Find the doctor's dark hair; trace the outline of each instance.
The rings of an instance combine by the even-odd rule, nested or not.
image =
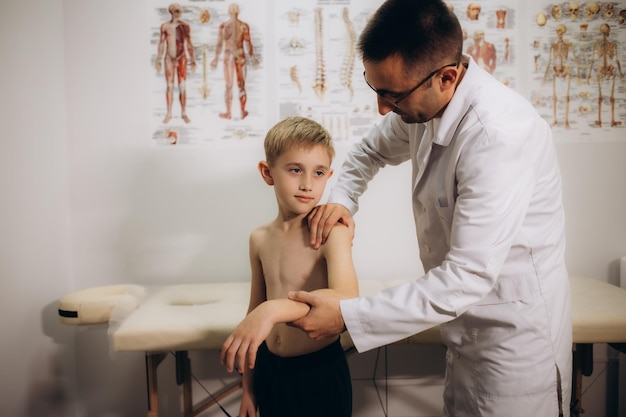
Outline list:
[[[278,157],[287,151],[293,148],[299,148],[308,149],[316,145],[321,145],[327,150],[331,163],[334,156],[335,152],[330,134],[322,125],[315,121],[304,117],[295,116],[286,118],[279,122],[269,129],[265,137],[264,146],[266,156],[266,160],[270,165],[274,163]]]
[[[461,26],[456,16],[442,0],[387,0],[382,4],[369,21],[359,38],[358,47],[364,61],[369,62],[380,62],[391,56],[398,55],[403,59],[406,71],[422,70],[426,72],[443,65],[459,61],[462,53],[463,37]]]

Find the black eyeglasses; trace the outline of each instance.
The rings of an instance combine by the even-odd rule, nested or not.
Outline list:
[[[453,66],[457,67],[459,63],[450,63],[452,64],[447,64],[435,70],[425,77],[425,78],[412,88],[404,92],[396,93],[384,90],[379,90],[373,87],[369,82],[366,77],[365,70],[363,73],[364,78],[367,85],[377,94],[383,99],[395,107],[399,109],[399,103],[405,99],[409,96],[416,90],[424,84],[432,77],[444,68]]]

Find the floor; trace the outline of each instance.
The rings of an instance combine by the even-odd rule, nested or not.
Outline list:
[[[394,345],[361,354],[352,354],[348,358],[350,364],[353,386],[353,417],[434,417],[441,416],[443,387],[445,348],[438,346],[420,346]],[[601,355],[594,359],[594,371],[591,377],[583,377],[583,407],[587,416],[624,417],[623,410],[617,411],[618,398],[625,395],[626,388],[617,383],[619,370],[619,363],[614,353],[607,358],[599,348]],[[210,396],[207,392],[216,393],[223,386],[238,379],[214,364],[219,363],[218,352],[190,352],[194,377],[193,390],[194,404]],[[160,396],[160,416],[181,416],[180,390],[172,382],[173,360],[163,362],[159,369],[159,381],[166,386],[159,386]],[[236,417],[239,409],[240,390],[220,401],[221,409],[216,405],[200,413],[196,417]],[[610,388],[620,385],[620,391]]]
[[[443,356],[445,352],[443,348],[436,346],[425,347],[421,354],[416,355],[415,347],[403,346],[394,346],[376,350],[362,354],[353,354],[348,357],[351,369],[353,388],[353,417],[433,417],[441,415],[443,386]],[[239,408],[240,391],[219,402],[225,412],[216,405],[198,415],[200,417],[215,417],[236,416]],[[232,377],[228,377],[219,382],[201,379],[194,384],[194,399],[207,398],[206,390],[218,390],[222,384],[232,381]],[[421,357],[422,361],[418,360],[404,361],[406,355]]]

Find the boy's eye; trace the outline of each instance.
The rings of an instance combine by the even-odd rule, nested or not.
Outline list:
[[[291,168],[291,172],[298,173],[302,172],[301,171],[301,169],[297,167],[293,167],[295,168]]]
[[[316,175],[319,176],[324,176],[325,174],[325,172],[321,170],[317,171],[316,170]]]

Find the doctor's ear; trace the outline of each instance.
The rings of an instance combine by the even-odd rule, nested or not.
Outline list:
[[[454,87],[459,76],[459,71],[455,68],[454,68],[448,67],[450,68],[445,68],[441,75],[442,85],[446,88]]]
[[[268,185],[272,186],[274,185],[274,181],[271,174],[271,170],[269,165],[267,161],[260,161],[258,164],[258,169],[263,179]]]

